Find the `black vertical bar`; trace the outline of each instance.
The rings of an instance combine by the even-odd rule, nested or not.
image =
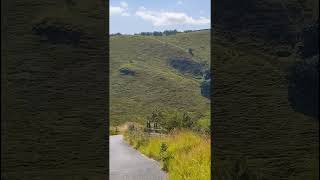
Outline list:
[[[74,0],[41,1],[27,0],[6,0],[2,2],[2,41],[1,82],[2,88],[1,131],[1,179],[44,179],[48,180],[59,179],[108,179],[108,80],[108,30],[108,2],[103,0],[96,1]]]

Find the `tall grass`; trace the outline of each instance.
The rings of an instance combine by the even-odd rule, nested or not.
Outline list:
[[[210,138],[202,136],[193,132],[184,130],[186,131],[176,131],[171,133],[164,137],[151,137],[141,132],[129,132],[125,134],[125,139],[135,148],[147,156],[152,158],[161,162],[163,169],[167,171],[170,180],[178,180],[182,179],[187,180],[203,180],[210,179],[211,162],[210,143]]]

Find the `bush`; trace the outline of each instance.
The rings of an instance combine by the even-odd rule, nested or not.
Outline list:
[[[173,110],[169,110],[171,111],[163,111],[158,113],[159,120],[160,126],[169,131],[171,131],[174,129],[191,129],[193,126],[194,122],[187,112],[183,112],[183,113]]]
[[[162,163],[162,168],[164,171],[168,171],[169,166],[169,162],[172,157],[170,153],[168,151],[168,147],[166,143],[161,143],[160,147],[160,151],[159,153],[160,159]]]
[[[131,132],[135,130],[135,126],[133,124],[129,124],[128,127],[129,132]]]
[[[194,124],[194,129],[199,132],[205,134],[210,134],[211,130],[211,121],[209,117],[204,117],[196,121],[195,126]]]

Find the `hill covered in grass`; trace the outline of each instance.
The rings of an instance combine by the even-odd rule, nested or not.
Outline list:
[[[205,30],[196,32],[180,33],[174,35],[157,37],[155,36],[130,35],[110,36],[110,121],[111,125],[117,125],[127,121],[144,122],[143,118],[150,114],[156,108],[160,108],[180,110],[190,112],[195,118],[199,118],[203,116],[209,116],[210,112],[210,100],[201,94],[201,85],[205,76],[208,72],[210,64],[210,30]]]

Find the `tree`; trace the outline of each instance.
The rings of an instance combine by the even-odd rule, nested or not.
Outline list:
[[[160,32],[154,31],[153,34],[153,36],[162,36],[162,32]]]
[[[166,30],[162,33],[167,36],[172,35],[174,35],[179,31],[175,30]]]
[[[174,129],[179,129],[183,128],[190,129],[194,126],[194,122],[192,118],[190,117],[188,113],[184,112],[183,113],[175,110],[171,110],[161,111],[157,109],[153,111],[151,116],[149,120],[158,124],[163,128],[169,131],[173,130]]]

